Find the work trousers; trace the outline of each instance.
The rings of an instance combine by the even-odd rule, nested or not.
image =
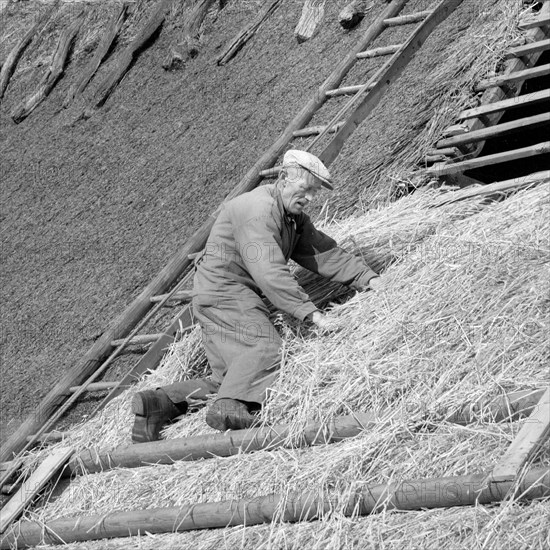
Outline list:
[[[231,398],[259,405],[265,401],[268,389],[276,379],[280,365],[280,357],[281,339],[272,323],[268,319],[268,309],[259,297],[250,299],[223,299],[217,300],[207,299],[199,297],[194,297],[193,304],[194,313],[202,328],[202,336],[207,359],[212,370],[211,379],[196,379],[175,383],[162,388],[176,405],[181,405],[184,400],[191,407],[205,402],[209,395],[217,393],[219,398]]]

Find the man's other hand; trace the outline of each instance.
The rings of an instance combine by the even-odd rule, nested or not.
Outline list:
[[[339,330],[341,328],[341,324],[339,318],[329,315],[324,314],[319,311],[315,311],[312,315],[311,320],[321,331],[326,332],[331,332]]]

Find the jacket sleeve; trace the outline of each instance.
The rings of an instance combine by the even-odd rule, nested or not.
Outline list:
[[[302,320],[308,315],[317,309],[291,274],[281,248],[280,231],[272,215],[265,215],[252,218],[241,224],[234,227],[234,237],[239,246],[242,261],[250,275],[261,290],[274,306]]]
[[[348,285],[354,288],[360,288],[368,283],[370,279],[378,276],[363,260],[339,248],[334,240],[321,231],[315,228],[308,216],[304,215],[303,224],[301,228],[301,235],[291,256],[293,260],[302,266],[332,281]]]

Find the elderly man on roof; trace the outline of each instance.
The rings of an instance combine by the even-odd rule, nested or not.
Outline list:
[[[136,394],[132,403],[135,420],[132,437],[135,442],[156,441],[164,425],[190,408],[203,403],[213,394],[218,394],[206,415],[206,424],[218,430],[245,429],[258,423],[258,413],[277,377],[280,364],[281,339],[268,317],[269,312],[261,296],[266,297],[273,305],[303,321],[308,319],[323,329],[330,328],[334,320],[319,311],[289,271],[288,260],[292,259],[302,266],[330,280],[348,285],[358,290],[382,287],[378,275],[358,258],[337,247],[336,242],[315,227],[304,211],[322,187],[333,189],[329,172],[318,158],[304,151],[288,150],[284,156],[281,174],[277,183],[262,186],[225,203],[212,229],[204,250],[196,259],[193,295],[193,311],[201,326],[206,354],[212,373],[210,378],[189,380]]]

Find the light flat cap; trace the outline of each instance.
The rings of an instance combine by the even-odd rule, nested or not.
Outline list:
[[[284,154],[283,161],[283,168],[294,165],[299,165],[314,175],[321,183],[327,189],[333,190],[331,178],[329,171],[319,158],[308,152],[304,151],[291,149]]]

